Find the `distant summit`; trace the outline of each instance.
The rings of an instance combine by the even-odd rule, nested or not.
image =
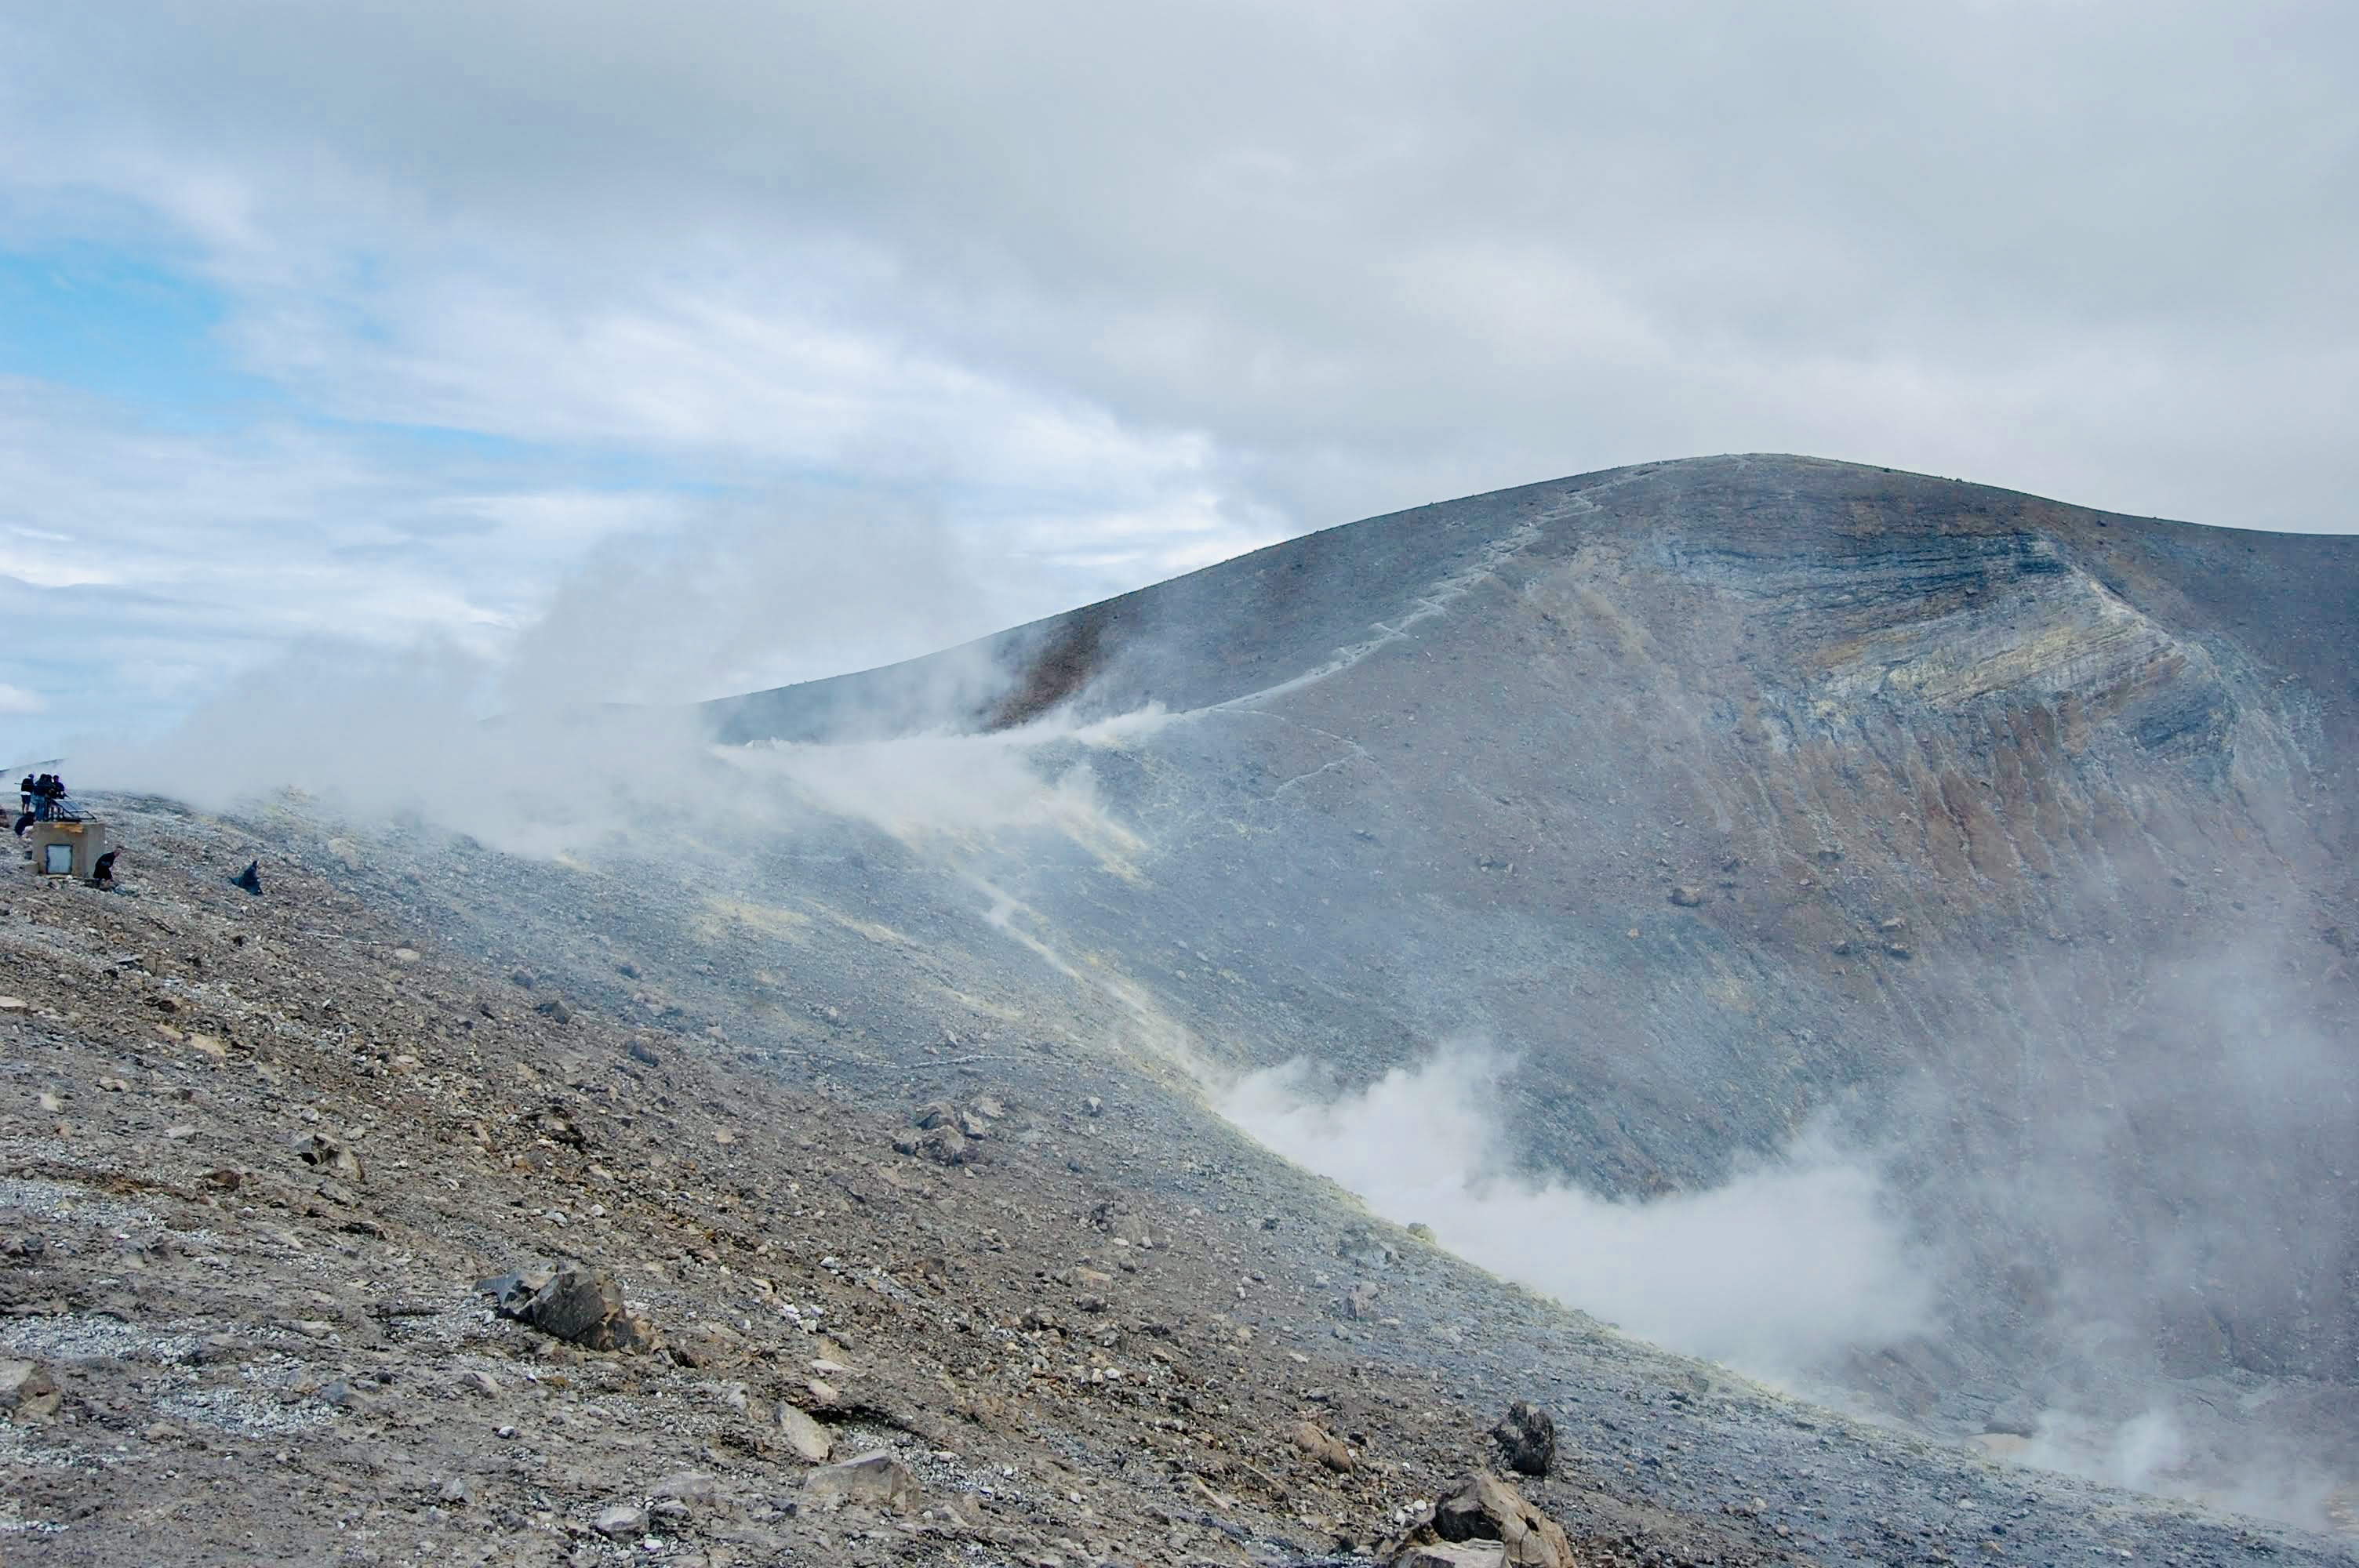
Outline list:
[[[1307,1056],[1348,1086],[1418,1063],[1436,1041],[1477,1029],[1517,1063],[1498,1089],[1516,1164],[1633,1200],[1705,1188],[1830,1119],[1856,1147],[1877,1150],[1940,1285],[1940,1332],[1832,1371],[1891,1411],[1969,1437],[2001,1411],[2084,1411],[2126,1421],[2155,1390],[2208,1379],[2350,1379],[2359,1350],[2359,1173],[2348,1132],[2359,1098],[2354,785],[2359,784],[2359,537],[2262,535],[2107,514],[1970,483],[1798,457],[1737,456],[1641,465],[1428,506],[1318,533],[923,660],[712,705],[723,740],[819,739],[1102,717],[1158,704],[1177,719],[1087,752],[1097,798],[1145,844],[1119,878],[1010,848],[997,871],[1073,948],[1099,955],[1239,1066]],[[1172,953],[1220,984],[1168,981]],[[2347,1422],[2302,1443],[2349,1446]]]

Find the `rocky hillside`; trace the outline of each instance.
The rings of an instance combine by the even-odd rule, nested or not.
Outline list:
[[[1992,1440],[2163,1412],[2224,1464],[2256,1441],[2245,1417],[2326,1478],[2359,1476],[2351,1368],[2359,1351],[2359,1054],[2354,1054],[2354,781],[2359,781],[2359,540],[2258,535],[2104,514],[1956,481],[1809,460],[1754,457],[1642,466],[1454,502],[1321,533],[928,661],[714,706],[724,742],[871,736],[926,721],[984,732],[1022,720],[1043,776],[1075,776],[1120,843],[1008,836],[961,849],[959,864],[1027,910],[1031,932],[1166,1019],[1207,1059],[1234,1067],[1305,1059],[1348,1089],[1430,1058],[1439,1041],[1477,1033],[1514,1057],[1500,1101],[1513,1155],[1528,1172],[1632,1200],[1706,1190],[1832,1123],[1905,1206],[1940,1303],[1933,1331],[1858,1352],[1822,1374],[1924,1430]],[[1053,725],[1146,710],[1164,719],[1056,745]]]
[[[0,893],[0,1434],[9,1560],[214,1563],[261,1560],[1264,1564],[1353,1561],[1653,1563],[2345,1563],[2343,1541],[1993,1462],[2094,1430],[2102,1473],[2331,1527],[2353,1522],[2349,812],[2339,788],[2354,725],[2348,548],[2123,519],[1879,470],[1756,458],[1615,471],[1341,528],[929,662],[724,705],[663,798],[604,821],[593,780],[358,819],[291,797],[228,820],[150,800],[95,798],[125,851],[114,890],[11,878]],[[1471,1151],[1493,1192],[1570,1180],[1617,1226],[1733,1190],[1829,1140],[1903,1228],[1931,1319],[1824,1357],[1814,1375],[1860,1422],[1629,1338],[1571,1307],[1655,1266],[1702,1261],[1719,1322],[1767,1319],[1816,1264],[1743,1233],[1780,1217],[1757,1206],[1672,1257],[1592,1253],[1541,1209],[1372,1213],[1223,1120],[1244,1074],[1299,1059],[1318,1092],[1346,1098],[1472,1032],[1497,1046],[1499,1076],[1424,1101],[1375,1133],[1378,1167]],[[1462,1262],[1473,1243],[1560,1281],[1561,1306]]]
[[[454,951],[399,902],[354,895],[351,840],[326,844],[289,818],[236,827],[109,802],[130,869],[116,891],[16,881],[0,903],[4,1271],[7,1559],[12,1562],[1221,1563],[1298,1559],[1404,1536],[1484,1454],[1488,1392],[1443,1385],[1329,1329],[1311,1296],[1358,1283],[1348,1259],[1299,1273],[1277,1227],[1331,1242],[1337,1215],[1217,1216],[1106,1178],[1138,1108],[1091,1094],[1002,1087],[983,1052],[942,1062],[966,1092],[911,1106],[891,1087],[772,1071],[767,1058],[569,1002],[565,981]],[[1583,1536],[1582,1561],[1752,1560],[1771,1525],[1671,1513],[1624,1494],[1604,1467],[1572,1461],[1531,1488]],[[1359,1284],[1353,1311],[1372,1317],[1382,1291]],[[229,883],[257,855],[260,895]]]
[[[1520,1562],[1658,1563],[2338,1560],[2322,1543],[2022,1473],[1787,1402],[1716,1370],[1649,1350],[1477,1273],[1256,1150],[1125,1055],[1068,1042],[1028,989],[953,966],[875,918],[821,934],[818,901],[761,906],[636,871],[512,860],[422,834],[328,829],[292,811],[224,823],[152,803],[103,801],[126,854],[117,889],[16,880],[0,900],[0,1208],[5,1552],[22,1563],[567,1562],[1071,1564],[1308,1563],[1413,1545],[1414,1562],[1499,1563],[1484,1531],[1527,1538]],[[701,999],[793,984],[796,1014],[723,1011]],[[792,982],[745,961],[805,919]],[[256,860],[261,893],[231,885]]]

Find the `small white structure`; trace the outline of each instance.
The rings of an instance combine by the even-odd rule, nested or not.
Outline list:
[[[103,822],[88,818],[36,821],[27,831],[35,875],[70,877],[86,881],[94,876],[97,860],[106,850],[106,831]]]

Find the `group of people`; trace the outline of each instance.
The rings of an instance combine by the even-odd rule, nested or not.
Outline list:
[[[19,838],[33,822],[47,820],[66,815],[69,809],[63,806],[68,790],[61,778],[44,772],[37,776],[28,773],[20,782],[21,814],[14,828]]]

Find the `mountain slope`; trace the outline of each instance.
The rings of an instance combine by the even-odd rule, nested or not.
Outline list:
[[[925,662],[715,706],[720,735],[738,742],[1166,710],[1162,722],[1037,749],[1045,773],[1082,769],[1094,801],[1136,839],[1117,865],[1027,838],[980,847],[970,868],[1030,911],[1045,938],[1135,989],[1214,1062],[1254,1068],[1301,1056],[1348,1087],[1430,1059],[1440,1041],[1477,1033],[1516,1059],[1500,1086],[1502,1134],[1524,1169],[1631,1199],[1707,1189],[1830,1122],[1878,1169],[1908,1215],[1942,1303],[1930,1331],[1821,1369],[1891,1410],[1958,1434],[2083,1412],[2125,1421],[2159,1398],[2269,1407],[2288,1440],[2358,1474],[2343,1383],[2359,1351],[2354,1002],[2351,781],[2359,777],[2359,540],[2248,534],[2107,514],[1969,484],[1797,458],[1726,458],[1622,470],[1456,502],[1321,533]]]

